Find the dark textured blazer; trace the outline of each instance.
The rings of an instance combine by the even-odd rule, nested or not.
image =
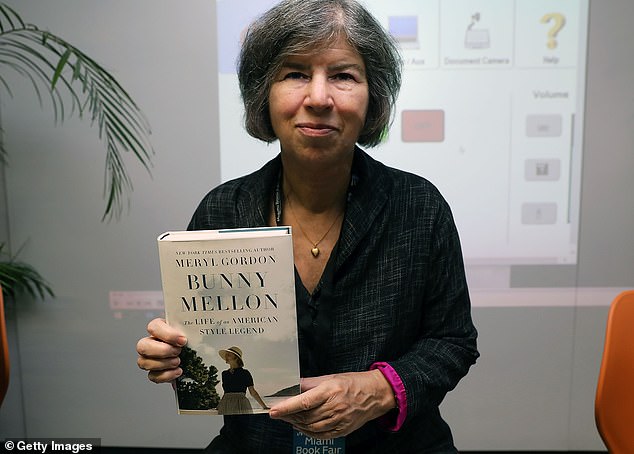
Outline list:
[[[478,357],[476,346],[477,333],[472,322],[470,303],[458,234],[448,205],[435,187],[424,178],[385,166],[357,148],[352,171],[357,178],[349,196],[338,246],[334,258],[332,290],[335,303],[329,312],[330,335],[319,338],[321,355],[328,358],[318,374],[368,370],[375,361],[387,361],[403,380],[407,396],[407,419],[398,432],[382,431],[375,422],[370,422],[346,438],[347,453],[392,452],[455,452],[449,427],[441,418],[438,408],[446,393],[454,388]],[[279,176],[281,161],[279,156],[253,174],[222,184],[204,197],[189,223],[189,229],[209,229],[266,226],[272,205],[272,195]],[[272,420],[266,415],[226,416],[221,433],[242,446],[247,453],[292,452],[292,432],[287,423]],[[300,338],[300,357],[306,354]]]

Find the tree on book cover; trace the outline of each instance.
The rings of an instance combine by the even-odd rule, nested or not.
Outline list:
[[[212,231],[168,232],[158,238],[161,274],[167,323],[176,327],[189,339],[181,354],[181,366],[184,372],[175,384],[179,413],[225,414],[263,413],[280,400],[299,393],[299,369],[293,256],[290,227]]]
[[[184,410],[205,410],[217,407],[220,397],[216,389],[216,385],[220,382],[217,377],[218,370],[214,365],[207,366],[194,350],[186,346],[182,350],[179,356],[181,361],[181,367],[183,370],[183,375],[178,379],[176,384],[178,396],[179,407]]]

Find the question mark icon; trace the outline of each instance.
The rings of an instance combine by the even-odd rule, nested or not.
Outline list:
[[[559,13],[548,13],[543,16],[540,21],[542,24],[546,24],[554,20],[554,24],[548,32],[548,38],[547,47],[550,49],[555,49],[557,46],[557,42],[556,37],[559,32],[564,26],[566,22],[564,15]]]

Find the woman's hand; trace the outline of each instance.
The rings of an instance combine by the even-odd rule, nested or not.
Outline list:
[[[148,376],[149,380],[158,383],[171,382],[182,374],[182,370],[179,366],[180,362],[179,355],[182,347],[186,345],[187,339],[175,329],[169,326],[163,319],[158,318],[149,322],[147,328],[149,336],[139,340],[136,349],[139,355],[137,361],[139,368],[148,371]]]
[[[290,398],[272,407],[269,413],[273,419],[279,419],[289,422],[300,432],[317,439],[328,439],[346,436],[369,421],[383,415],[397,406],[391,386],[379,370],[349,373],[302,379],[302,394]]]

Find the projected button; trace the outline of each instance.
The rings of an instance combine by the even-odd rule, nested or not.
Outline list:
[[[418,37],[418,20],[417,16],[390,16],[388,19],[388,28],[393,37],[400,43],[403,48],[419,48]]]
[[[405,142],[440,142],[444,141],[444,110],[407,110],[402,112],[402,140]]]
[[[556,223],[557,217],[557,204],[553,203],[526,203],[522,205],[522,224],[533,225],[537,225],[552,224]]]
[[[562,133],[562,116],[558,114],[553,115],[528,115],[526,118],[526,135],[529,137],[559,137]]]
[[[556,181],[560,179],[561,161],[557,159],[545,160],[531,159],[525,161],[525,179],[529,181]]]

